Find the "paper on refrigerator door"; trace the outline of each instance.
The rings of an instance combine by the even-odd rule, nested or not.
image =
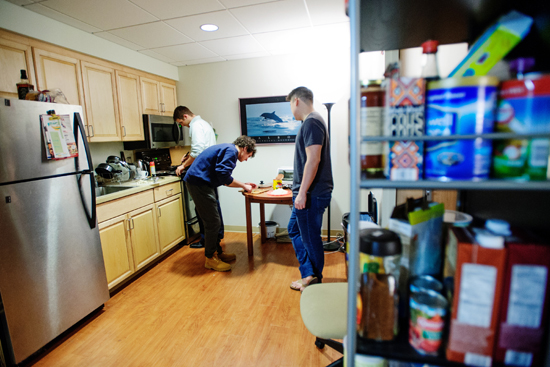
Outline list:
[[[78,150],[71,127],[70,115],[41,115],[42,128],[46,151],[46,155],[48,159],[59,159],[77,157],[78,155]]]

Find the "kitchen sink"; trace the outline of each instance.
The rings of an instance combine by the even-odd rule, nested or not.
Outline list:
[[[137,186],[100,186],[102,187],[97,187],[95,188],[97,197],[114,193],[134,188]]]

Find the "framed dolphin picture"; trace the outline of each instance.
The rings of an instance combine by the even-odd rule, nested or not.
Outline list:
[[[301,121],[296,120],[292,114],[290,107],[290,103],[286,101],[286,96],[272,96],[274,97],[239,98],[240,108],[240,118],[242,134],[254,138],[257,144],[294,143]]]

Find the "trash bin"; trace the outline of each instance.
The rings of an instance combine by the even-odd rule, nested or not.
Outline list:
[[[275,238],[275,236],[277,228],[280,225],[276,222],[272,221],[267,221],[265,222],[266,232],[266,238]],[[257,225],[261,227],[261,223],[257,223],[259,224]]]

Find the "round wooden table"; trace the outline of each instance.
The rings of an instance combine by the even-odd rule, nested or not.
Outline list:
[[[260,207],[260,221],[261,243],[265,243],[266,239],[265,216],[265,211],[264,204],[277,204],[292,205],[292,191],[287,189],[288,193],[286,195],[274,196],[269,195],[270,191],[259,194],[248,193],[243,191],[243,194],[245,198],[246,206],[246,215],[247,237],[248,255],[253,257],[253,239],[252,226],[251,203],[259,203]]]

